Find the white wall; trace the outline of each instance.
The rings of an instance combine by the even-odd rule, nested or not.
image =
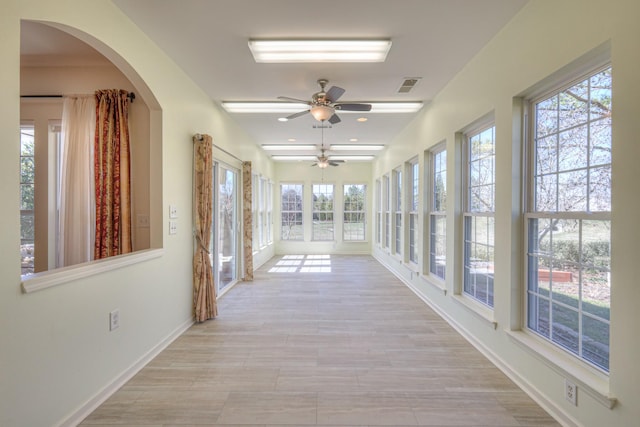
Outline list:
[[[373,238],[372,204],[374,187],[371,181],[371,163],[344,163],[339,166],[322,169],[310,166],[311,162],[281,162],[276,164],[276,179],[274,183],[274,226],[275,254],[366,254],[371,253],[371,242]],[[342,224],[343,188],[345,184],[367,184],[366,238],[364,242],[343,241],[342,234]],[[304,184],[303,191],[303,213],[304,241],[281,241],[281,202],[280,185],[288,183]],[[311,194],[312,184],[334,184],[334,240],[326,242],[322,241],[312,241],[312,199]]]
[[[455,133],[487,114],[494,114],[497,136],[495,278],[495,311],[480,315],[463,304],[453,291],[459,287],[455,248],[461,249],[459,219],[459,180],[448,180],[447,269],[446,292],[398,265],[394,258],[376,246],[373,250],[374,255],[391,268],[422,297],[449,320],[496,363],[566,425],[601,426],[636,426],[640,417],[640,343],[636,332],[640,317],[636,304],[640,299],[640,288],[637,284],[640,234],[637,218],[640,202],[637,191],[640,174],[638,166],[640,121],[638,71],[640,67],[640,3],[634,0],[618,0],[607,2],[596,0],[536,0],[530,2],[447,86],[394,142],[385,154],[374,166],[373,177],[377,178],[403,162],[444,140],[448,151],[448,169],[459,175],[460,165],[456,155]],[[521,118],[517,98],[560,69],[591,53],[601,50],[603,44],[609,44],[613,71],[613,149],[612,226],[611,355],[609,376],[603,375],[551,346],[538,344],[522,331],[523,300],[521,186]],[[564,378],[573,379],[578,385],[578,406],[574,407],[564,399]],[[606,406],[609,396],[618,400],[613,410]]]
[[[210,133],[216,144],[237,156],[251,161],[266,174],[272,173],[270,161],[256,151],[253,142],[168,58],[108,0],[51,2],[46,0],[9,0],[4,2],[0,16],[0,56],[4,59],[0,71],[0,87],[3,95],[0,100],[0,179],[3,202],[6,207],[0,214],[0,330],[0,426],[50,426],[78,420],[77,416],[102,397],[100,393],[137,367],[137,363],[192,323],[191,220],[192,134]],[[154,253],[157,257],[64,283],[25,295],[20,288],[19,226],[18,203],[19,167],[20,61],[20,19],[47,21],[63,26],[75,36],[89,42],[113,62],[134,85],[137,94],[150,108],[151,137],[150,184],[151,225],[163,229],[159,236],[151,236],[151,246],[162,248]],[[177,235],[168,235],[168,204],[176,204],[179,212]],[[120,309],[120,329],[108,332],[108,314],[115,308]]]

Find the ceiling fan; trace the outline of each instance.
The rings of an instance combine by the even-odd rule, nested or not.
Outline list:
[[[332,124],[339,123],[341,120],[336,113],[336,110],[351,111],[370,111],[372,106],[364,103],[339,103],[335,102],[344,94],[345,89],[335,86],[333,86],[326,91],[325,88],[328,83],[328,79],[320,79],[316,82],[320,85],[320,91],[314,94],[311,101],[306,101],[289,97],[279,96],[278,99],[289,102],[302,103],[309,105],[309,109],[288,116],[287,119],[291,119],[299,117],[305,114],[310,113],[317,120],[322,122],[327,121]]]
[[[321,149],[321,153],[317,158],[317,162],[314,163],[310,166],[317,166],[322,169],[326,168],[329,166],[338,166],[339,164],[344,162],[344,160],[332,160],[328,157],[325,154],[326,149],[322,148]]]

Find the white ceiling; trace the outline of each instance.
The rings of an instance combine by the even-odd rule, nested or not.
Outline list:
[[[317,78],[328,78],[329,84],[347,89],[340,102],[393,101],[421,101],[427,104],[460,69],[524,6],[527,0],[325,0],[321,2],[296,0],[112,0],[217,103],[224,101],[276,101],[279,95],[308,100],[318,89]],[[247,45],[249,38],[389,38],[393,43],[385,63],[272,64],[255,63]],[[416,114],[366,114],[369,120],[359,124],[355,119],[365,114],[340,113],[342,121],[324,132],[325,145],[333,143],[349,143],[349,139],[356,138],[362,143],[389,143],[409,122]],[[289,138],[295,138],[298,143],[320,143],[320,130],[312,127],[317,123],[309,114],[282,124],[274,114],[232,114],[233,118],[259,143],[286,144]],[[23,37],[23,52],[32,55],[52,53],[51,35],[44,41],[36,35]],[[420,83],[408,94],[396,93],[402,81],[406,77],[422,77]]]

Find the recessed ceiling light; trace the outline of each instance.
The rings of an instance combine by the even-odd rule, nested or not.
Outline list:
[[[265,150],[270,151],[293,150],[317,150],[317,145],[307,144],[262,144],[262,148]]]
[[[357,142],[358,140],[358,138],[352,138],[348,141],[353,142]]]
[[[277,121],[283,122],[287,122],[289,119],[286,117],[281,117],[277,119],[279,120]]]
[[[295,62],[384,62],[391,46],[391,40],[248,40],[249,47],[256,62],[290,63]]]
[[[329,147],[331,151],[378,151],[383,149],[386,147],[382,144],[333,144]]]
[[[294,138],[289,138],[288,141],[291,142],[296,142],[296,139]]]
[[[365,117],[361,117],[356,120],[359,122],[366,122],[368,119]]]

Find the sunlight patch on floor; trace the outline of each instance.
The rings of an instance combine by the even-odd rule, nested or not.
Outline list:
[[[269,269],[269,273],[331,273],[331,256],[327,254],[325,255],[284,255],[273,267]]]

